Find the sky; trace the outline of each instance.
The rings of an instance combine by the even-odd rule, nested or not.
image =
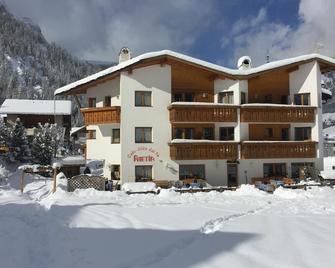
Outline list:
[[[335,18],[333,14],[335,10],[335,0],[180,0],[34,0],[3,0],[11,12],[18,17],[28,17],[38,24],[47,40],[56,42],[81,59],[116,62],[120,49],[124,46],[130,47],[133,57],[145,52],[169,49],[228,67],[235,67],[238,58],[244,55],[249,55],[254,66],[265,64],[268,55],[271,61],[316,52],[330,56],[335,56]]]

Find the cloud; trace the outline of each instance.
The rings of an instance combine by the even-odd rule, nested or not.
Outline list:
[[[265,8],[261,8],[259,11],[257,16],[255,17],[248,16],[247,18],[244,18],[237,21],[233,26],[232,30],[232,34],[238,34],[249,28],[252,28],[257,26],[263,22],[264,22],[267,14],[267,12]]]
[[[32,0],[28,1],[16,0],[6,0],[7,5],[12,12],[18,16],[32,18],[41,28],[47,40],[56,41],[76,55],[87,59],[116,61],[118,52],[122,46],[129,46],[135,55],[148,51],[168,48],[184,52],[191,47],[202,30],[210,24],[210,15],[215,12],[211,1],[203,1],[199,0],[191,1],[185,0],[163,1],[148,0],[138,1],[97,0],[93,1],[87,0]]]
[[[330,56],[335,56],[335,33],[334,29],[335,25],[335,17],[333,13],[335,9],[335,1],[331,0],[301,0],[299,7],[299,17],[300,23],[296,28],[280,23],[272,23],[265,10],[262,8],[254,18],[246,18],[235,23],[233,33],[229,38],[230,42],[225,41],[222,45],[234,47],[233,57],[232,61],[236,62],[237,58],[242,55],[250,55],[255,66],[264,63],[268,53],[272,60],[280,59],[314,52],[318,50],[318,43],[322,45],[323,49],[319,49],[320,53]]]

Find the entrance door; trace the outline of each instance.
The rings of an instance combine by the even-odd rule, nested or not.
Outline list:
[[[227,173],[228,183],[228,187],[236,187],[237,185],[237,164],[227,164]]]

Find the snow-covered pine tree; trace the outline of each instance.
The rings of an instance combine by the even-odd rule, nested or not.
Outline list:
[[[25,128],[19,118],[17,118],[15,123],[12,128],[10,132],[10,140],[9,144],[11,149],[11,159],[15,161],[23,161],[25,157],[29,156],[30,154],[26,132]]]
[[[0,147],[7,146],[8,146],[9,138],[9,129],[5,123],[1,118],[0,120]]]
[[[50,130],[53,142],[54,148],[54,157],[56,157],[57,151],[62,148],[64,144],[64,140],[65,128],[57,125],[58,124],[51,124],[50,126]]]
[[[55,146],[55,141],[53,140],[52,133],[52,128],[50,124],[47,124],[43,125],[39,124],[39,130],[32,143],[32,155],[34,159],[35,162],[42,165],[50,165],[51,163],[54,152]]]

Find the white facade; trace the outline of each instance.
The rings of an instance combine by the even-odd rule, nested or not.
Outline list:
[[[87,158],[105,160],[104,176],[111,177],[111,166],[120,165],[120,175],[122,183],[135,181],[135,166],[152,166],[152,178],[156,180],[179,180],[180,165],[204,165],[205,177],[210,185],[228,185],[228,165],[237,164],[237,184],[251,182],[251,178],[264,177],[263,165],[267,163],[284,163],[286,167],[286,175],[291,176],[292,163],[312,163],[317,169],[322,170],[322,161],[323,157],[321,131],[322,127],[321,112],[321,88],[320,81],[321,73],[318,61],[314,60],[299,65],[296,70],[289,72],[289,100],[293,107],[294,94],[310,93],[310,101],[309,106],[316,107],[314,123],[284,123],[290,125],[289,132],[290,141],[294,141],[294,132],[296,127],[311,127],[311,140],[318,143],[316,158],[289,158],[241,159],[241,142],[249,140],[249,123],[241,122],[240,113],[242,105],[241,94],[245,94],[246,103],[248,99],[248,79],[241,77],[237,79],[223,78],[219,77],[214,79],[214,86],[213,90],[214,98],[214,104],[219,102],[219,93],[224,92],[233,92],[233,102],[228,105],[237,106],[237,122],[214,122],[214,140],[220,140],[220,127],[234,127],[234,141],[239,147],[237,159],[172,160],[170,154],[170,144],[172,140],[172,125],[170,121],[168,108],[172,102],[172,72],[170,64],[155,64],[128,70],[121,70],[118,76],[90,88],[86,92],[88,98],[96,98],[96,107],[103,107],[106,95],[111,97],[111,106],[121,106],[121,116],[120,123],[91,125],[86,126],[88,130],[95,130],[96,139],[87,140]],[[135,131],[136,127],[148,127],[152,129],[152,143],[135,143]],[[151,91],[151,106],[139,107],[135,105],[135,91]],[[112,129],[120,129],[120,143],[116,144],[112,143]],[[279,124],[275,122],[265,122],[269,125]]]

